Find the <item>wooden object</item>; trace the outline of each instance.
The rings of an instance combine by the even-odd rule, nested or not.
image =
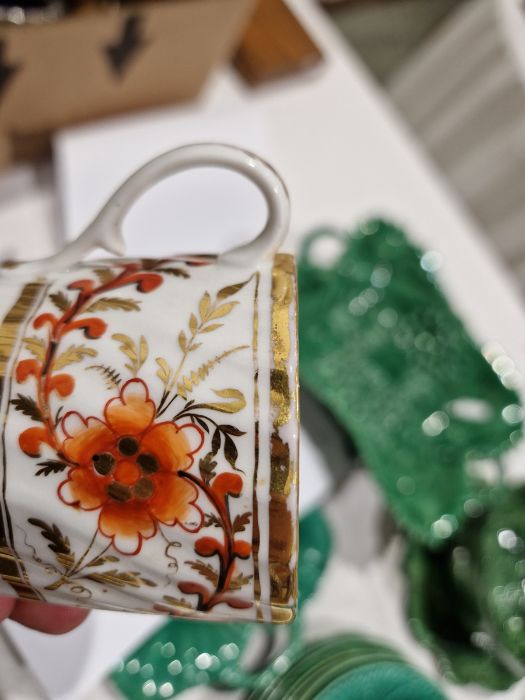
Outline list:
[[[246,82],[253,86],[312,67],[321,60],[322,55],[318,47],[283,0],[260,0],[249,24],[234,58],[234,65]]]

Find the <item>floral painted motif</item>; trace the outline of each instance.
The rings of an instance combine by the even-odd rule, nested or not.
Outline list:
[[[172,422],[154,422],[156,408],[149,396],[146,384],[141,379],[131,379],[122,386],[119,397],[109,400],[104,411],[104,420],[95,417],[83,418],[79,413],[69,412],[62,420],[62,427],[66,436],[63,445],[64,455],[70,464],[78,465],[69,470],[68,478],[60,484],[58,492],[62,502],[88,510],[100,510],[99,529],[102,534],[112,539],[114,548],[125,554],[140,552],[142,540],[152,537],[157,533],[157,523],[173,526],[179,524],[190,531],[197,531],[202,525],[202,511],[195,505],[198,495],[195,485],[179,476],[177,472],[187,470],[193,463],[193,456],[203,445],[203,430],[190,422],[180,426]]]
[[[251,557],[251,544],[243,538],[252,514],[246,511],[232,518],[229,499],[240,497],[244,489],[243,472],[237,465],[238,449],[236,442],[245,435],[237,426],[217,421],[217,414],[235,414],[247,406],[243,393],[235,388],[210,390],[214,395],[206,402],[197,403],[189,396],[226,357],[249,346],[232,347],[189,371],[185,368],[195,350],[205,342],[209,334],[221,327],[238,302],[231,300],[249,280],[221,288],[214,297],[205,291],[186,328],[179,331],[175,363],[158,356],[155,392],[140,374],[149,354],[148,339],[142,335],[136,340],[120,332],[111,335],[125,359],[124,369],[96,363],[96,342],[108,332],[108,324],[102,316],[105,311],[140,312],[140,301],[112,294],[128,286],[143,294],[154,293],[168,276],[189,277],[186,266],[174,267],[166,261],[142,261],[94,270],[97,279],[78,279],[48,297],[59,313],[41,312],[31,323],[36,334],[24,339],[25,349],[33,356],[19,361],[14,372],[17,383],[30,391],[11,399],[15,409],[34,422],[19,434],[19,449],[38,462],[35,477],[64,476],[56,487],[58,502],[67,508],[98,513],[97,526],[85,551],[79,556],[72,549],[69,537],[56,526],[32,517],[28,522],[38,529],[56,558],[54,562],[35,561],[57,576],[46,588],[53,591],[66,584],[74,594],[90,598],[93,584],[110,587],[158,585],[122,564],[140,553],[146,540],[161,536],[165,543],[165,556],[173,567],[176,530],[194,535],[193,549],[199,559],[185,562],[197,576],[189,580],[178,580],[178,590],[190,599],[164,595],[154,609],[209,611],[221,602],[238,609],[252,606],[252,602],[238,593],[252,578],[237,568],[236,562]],[[113,394],[96,416],[68,409],[67,401],[75,395],[75,377],[64,369],[75,363],[100,374]],[[70,332],[80,331],[88,343],[66,343]],[[220,455],[231,471],[216,468]]]

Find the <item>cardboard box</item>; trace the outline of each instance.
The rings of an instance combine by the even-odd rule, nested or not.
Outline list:
[[[76,13],[51,24],[29,25],[0,24],[0,167],[18,158],[36,156],[47,144],[50,133],[57,128],[126,111],[157,106],[194,97],[200,90],[213,66],[229,57],[234,50],[255,4],[253,0],[145,0],[141,3],[120,6],[116,4]]]

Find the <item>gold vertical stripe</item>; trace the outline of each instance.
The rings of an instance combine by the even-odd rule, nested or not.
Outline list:
[[[0,329],[0,377],[5,378],[7,364],[11,356],[18,334],[20,325],[25,319],[43,285],[40,283],[30,283],[25,285],[18,299],[5,317]]]
[[[271,317],[272,365],[270,377],[270,392],[273,426],[271,438],[271,467],[269,517],[269,568],[271,592],[272,618],[273,622],[289,622],[294,615],[289,605],[290,598],[297,598],[297,585],[296,566],[291,564],[297,545],[295,514],[289,510],[287,500],[292,487],[297,481],[297,465],[290,455],[290,446],[281,436],[280,429],[292,421],[297,421],[297,388],[296,377],[291,378],[295,385],[290,386],[290,352],[297,353],[297,348],[292,346],[290,323],[296,323],[296,279],[294,258],[289,255],[279,254],[275,256],[272,272],[272,310]],[[296,407],[292,416],[292,398]]]
[[[257,619],[262,621],[263,617],[260,607],[260,592],[261,594],[258,554],[260,541],[260,537],[258,517],[257,484],[259,457],[259,409],[258,374],[258,334],[259,330],[258,313],[258,300],[259,290],[260,274],[258,271],[255,276],[254,306],[253,319],[253,344],[254,382],[254,461],[252,509],[253,515],[252,547],[254,567],[254,595]]]
[[[20,598],[42,600],[43,596],[31,586],[25,566],[12,545],[12,537],[10,517],[5,497],[6,483],[6,467],[5,432],[7,415],[2,422],[3,471],[2,486],[2,511],[4,515],[0,515],[0,577],[11,586]],[[6,376],[8,363],[15,349],[21,326],[28,317],[39,297],[44,285],[39,282],[26,284],[14,305],[6,315],[0,327],[0,396],[10,389],[10,377]]]

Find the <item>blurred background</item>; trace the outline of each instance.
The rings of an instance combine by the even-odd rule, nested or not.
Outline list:
[[[0,3],[0,258],[29,259],[50,254],[80,234],[119,184],[149,158],[194,140],[228,142],[258,153],[272,163],[289,186],[293,221],[285,248],[298,256],[302,425],[300,490],[301,542],[299,561],[301,602],[298,620],[288,627],[189,623],[149,616],[97,611],[76,631],[53,639],[8,621],[0,624],[0,698],[71,700],[141,698],[288,700],[490,698],[521,700],[525,695],[525,456],[522,433],[525,350],[525,9],[521,0],[32,0]],[[141,198],[124,222],[128,255],[145,256],[218,252],[252,239],[265,223],[265,205],[257,190],[237,175],[206,169],[168,179]]]

